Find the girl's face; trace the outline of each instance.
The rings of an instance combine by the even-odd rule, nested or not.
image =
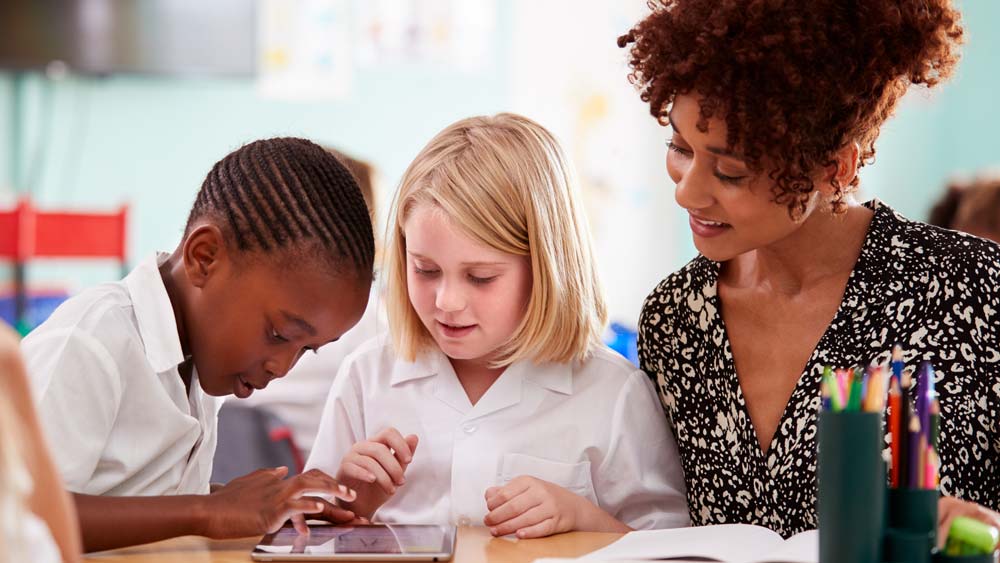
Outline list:
[[[430,205],[420,205],[411,212],[405,223],[407,279],[409,299],[422,322],[443,352],[452,359],[479,362],[490,362],[496,350],[510,338],[523,318],[532,288],[532,276],[528,257],[501,252],[477,242],[459,230],[440,209]]]
[[[764,174],[754,175],[738,155],[726,151],[726,132],[724,120],[710,118],[707,132],[703,133],[696,128],[700,113],[697,96],[678,95],[669,114],[673,135],[669,145],[666,161],[668,173],[676,185],[675,200],[687,211],[696,249],[709,259],[722,262],[752,250],[772,245],[792,235],[815,209],[819,201],[820,190],[813,191],[805,212],[798,220],[790,219],[787,206],[773,202],[773,182]]]
[[[235,266],[231,261],[222,260],[197,294],[186,316],[188,339],[202,388],[208,394],[218,396],[233,394],[241,398],[247,397],[256,389],[263,389],[271,380],[285,376],[302,355],[337,339],[359,321],[367,305],[370,285],[352,277],[333,277],[322,267],[283,268],[265,260]]]

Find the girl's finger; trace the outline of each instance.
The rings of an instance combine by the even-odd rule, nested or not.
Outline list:
[[[513,498],[527,491],[530,487],[530,481],[524,480],[515,480],[502,487],[496,488],[493,495],[486,498],[487,506],[491,511],[504,504]]]
[[[553,517],[533,525],[517,530],[516,535],[519,538],[524,539],[545,537],[556,533],[555,518]]]
[[[542,500],[541,495],[533,494],[529,491],[518,495],[501,505],[490,511],[484,518],[484,524],[488,526],[497,526],[503,523],[516,519],[542,504]],[[510,533],[527,524],[522,524],[502,534]]]
[[[304,536],[308,536],[310,532],[304,516],[302,513],[296,513],[291,516],[291,520],[294,528],[300,535]]]
[[[498,524],[490,527],[490,532],[495,536],[502,536],[514,533],[520,530],[527,529],[537,524],[552,519],[552,515],[547,512],[542,506],[536,505],[528,510]]]
[[[339,474],[341,477],[365,483],[374,483],[376,480],[376,476],[356,463],[345,461],[340,468]]]
[[[407,465],[412,459],[413,453],[410,446],[396,428],[389,428],[379,433],[374,441],[383,444],[392,450],[394,455],[401,465]]]
[[[361,457],[368,457],[377,461],[387,475],[390,476],[392,483],[399,485],[403,484],[404,480],[403,476],[404,472],[403,468],[400,462],[387,445],[377,442],[362,442],[355,445],[352,449],[356,454],[360,454]]]
[[[385,471],[383,467],[375,460],[369,457],[361,456],[357,456],[351,461],[375,476],[375,483],[387,494],[391,495],[395,493],[395,487],[390,476]]]

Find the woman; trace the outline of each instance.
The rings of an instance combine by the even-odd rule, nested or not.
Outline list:
[[[943,527],[957,514],[971,514],[998,525],[1000,443],[996,422],[1000,416],[1000,357],[997,326],[1000,319],[1000,248],[988,241],[910,221],[877,200],[859,204],[852,196],[858,185],[857,169],[873,160],[879,129],[909,85],[933,86],[952,72],[963,32],[949,0],[802,0],[785,2],[696,0],[665,0],[618,42],[630,46],[631,77],[655,117],[672,129],[666,165],[676,185],[676,202],[687,210],[699,257],[663,281],[647,299],[640,319],[639,350],[641,367],[655,380],[680,448],[693,524],[745,522],[767,526],[786,536],[816,527],[816,436],[822,367],[885,363],[894,342],[905,346],[908,369],[924,358],[935,362],[943,419],[940,440],[943,500],[939,510]]]

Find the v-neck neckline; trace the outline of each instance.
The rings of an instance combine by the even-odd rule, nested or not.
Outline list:
[[[766,451],[761,448],[737,373],[727,326],[722,314],[722,306],[718,286],[721,263],[711,261],[714,291],[710,297],[714,310],[715,322],[721,327],[722,345],[718,348],[722,355],[720,363],[724,369],[722,375],[728,380],[730,393],[739,409],[739,430],[743,435],[743,443],[753,444],[752,461],[757,475],[770,473],[773,469],[791,449],[782,430],[797,420],[793,413],[807,402],[815,403],[808,406],[812,410],[818,410],[820,401],[819,389],[823,366],[818,357],[823,352],[837,348],[829,343],[844,326],[850,326],[849,320],[858,314],[862,296],[858,285],[861,280],[859,272],[865,272],[880,266],[877,261],[884,258],[884,253],[872,251],[873,240],[884,228],[883,224],[893,212],[878,200],[871,200],[863,205],[875,213],[870,222],[858,257],[849,275],[841,301],[832,319],[814,346],[785,405],[778,423]]]

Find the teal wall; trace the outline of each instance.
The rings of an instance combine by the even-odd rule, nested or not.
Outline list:
[[[0,72],[0,201],[10,201],[12,193],[28,193],[38,205],[110,210],[127,201],[131,206],[130,261],[135,262],[155,250],[172,250],[177,243],[196,192],[213,163],[245,142],[264,137],[284,135],[303,136],[373,162],[377,169],[383,219],[389,198],[407,164],[432,135],[458,118],[503,110],[507,97],[507,66],[509,10],[501,9],[492,54],[480,71],[453,70],[438,65],[401,63],[376,70],[357,70],[351,92],[344,100],[302,103],[263,99],[252,79],[187,79],[143,76],[71,77],[53,82],[38,74],[23,76],[23,103],[19,113],[25,123],[22,137],[14,141],[24,150],[22,182],[12,188],[10,157],[12,148],[11,123],[14,77]],[[102,268],[95,274],[80,273],[78,263],[69,268],[32,265],[32,279],[66,276],[75,279],[74,289],[117,274],[117,270]],[[35,153],[39,140],[45,138],[46,153]]]
[[[993,0],[965,0],[960,3],[966,35],[963,57],[952,79],[931,90],[914,89],[904,98],[896,114],[883,128],[877,144],[876,162],[862,173],[863,188],[867,194],[877,196],[911,218],[924,219],[948,179],[956,175],[970,176],[981,170],[1000,166],[1000,144],[996,139],[1000,126],[1000,3]]]
[[[432,135],[449,122],[472,114],[497,112],[511,106],[511,47],[515,31],[509,4],[501,1],[492,58],[482,70],[469,73],[437,67],[404,64],[356,73],[352,94],[346,100],[317,103],[292,103],[262,99],[251,80],[189,79],[131,76],[77,77],[51,82],[35,74],[25,77],[20,115],[25,130],[15,146],[11,141],[13,78],[0,72],[0,202],[14,191],[10,181],[12,151],[20,148],[24,175],[33,198],[41,205],[112,209],[124,201],[133,206],[129,253],[133,262],[156,249],[170,249],[176,244],[196,190],[213,162],[246,141],[273,135],[303,135],[374,161],[379,170],[383,218],[387,201],[407,163]],[[956,77],[931,93],[912,91],[882,130],[876,162],[862,172],[864,196],[877,196],[913,218],[923,218],[949,176],[1000,166],[1000,146],[994,138],[1000,124],[1000,2],[989,0],[961,1],[968,38]],[[686,262],[693,253],[688,226],[678,223],[674,268]],[[118,275],[113,267],[92,275],[78,274],[75,264],[70,277],[77,287]],[[33,279],[44,278],[48,269],[33,265]],[[34,151],[40,139],[46,139],[47,153]],[[55,268],[53,276],[70,271]]]

